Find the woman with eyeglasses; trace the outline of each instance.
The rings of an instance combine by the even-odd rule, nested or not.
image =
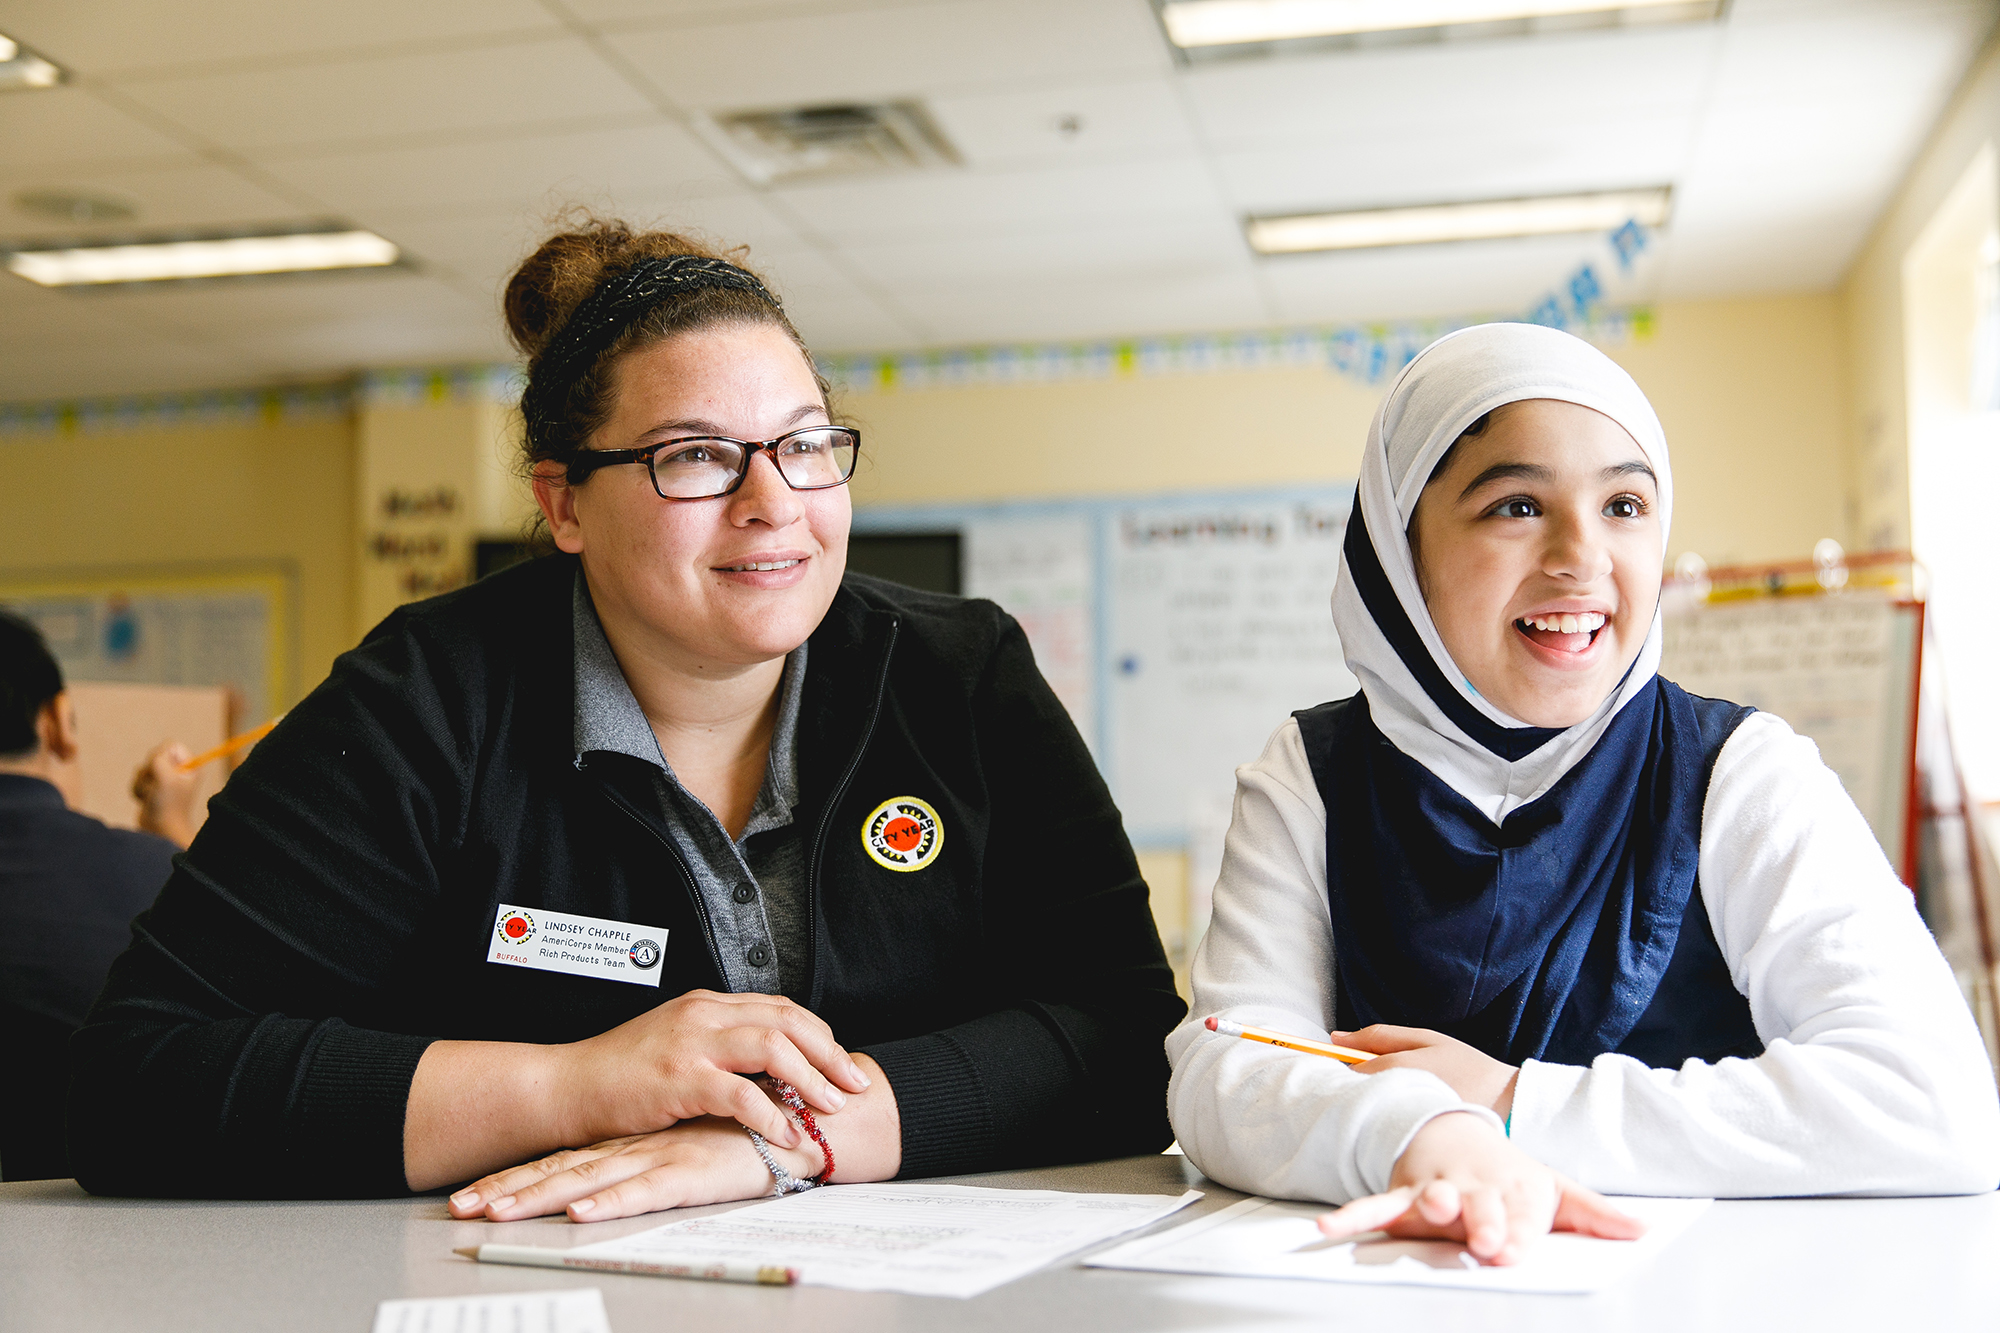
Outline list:
[[[1123,1155],[1165,1147],[1163,1038],[1182,1015],[1117,809],[1016,623],[998,608],[844,573],[858,432],[833,421],[826,387],[775,295],[739,263],[673,235],[597,221],[548,239],[509,282],[506,319],[529,364],[522,408],[534,492],[559,552],[395,613],[368,635],[231,777],[76,1040],[70,1126],[77,1177],[92,1191],[239,1196],[368,1196],[451,1187],[453,1215],[507,1220],[564,1210],[578,1221],[851,1182]]]

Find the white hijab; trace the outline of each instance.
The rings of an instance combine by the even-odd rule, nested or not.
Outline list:
[[[1532,399],[1558,399],[1593,409],[1621,425],[1635,440],[1657,475],[1662,560],[1672,512],[1672,475],[1664,433],[1648,400],[1627,373],[1590,344],[1553,328],[1498,322],[1457,331],[1429,345],[1397,376],[1373,419],[1362,459],[1356,501],[1371,543],[1396,597],[1445,679],[1480,713],[1503,727],[1526,727],[1478,695],[1448,654],[1421,594],[1406,531],[1421,492],[1444,453],[1477,418],[1508,403]],[[1499,823],[1514,809],[1542,795],[1591,750],[1612,719],[1655,676],[1663,640],[1659,610],[1632,669],[1595,713],[1518,760],[1509,762],[1466,734],[1432,700],[1369,614],[1343,554],[1332,609],[1345,660],[1362,685],[1374,723],[1391,742]]]

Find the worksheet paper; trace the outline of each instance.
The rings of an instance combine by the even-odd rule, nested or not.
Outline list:
[[[801,1283],[838,1288],[956,1297],[975,1296],[1081,1250],[1157,1221],[1201,1197],[1199,1190],[1177,1196],[1090,1194],[941,1185],[854,1184],[826,1187],[569,1251],[569,1255],[643,1262],[735,1261],[797,1268]]]
[[[1552,1294],[1586,1294],[1616,1283],[1646,1265],[1708,1207],[1711,1200],[1622,1197],[1611,1202],[1649,1225],[1646,1235],[1635,1241],[1606,1240],[1556,1232],[1539,1239],[1520,1263],[1501,1267],[1480,1265],[1460,1243],[1447,1241],[1390,1239],[1377,1232],[1355,1240],[1333,1242],[1320,1234],[1315,1220],[1329,1210],[1326,1205],[1251,1198],[1187,1224],[1110,1249],[1085,1260],[1086,1266],[1174,1273],[1426,1286]]]
[[[380,1302],[372,1333],[611,1333],[599,1288],[586,1288],[479,1296],[393,1300]]]

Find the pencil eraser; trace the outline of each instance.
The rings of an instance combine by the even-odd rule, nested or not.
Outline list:
[[[1213,1015],[1205,1019],[1205,1026],[1208,1030],[1213,1031],[1217,1030],[1217,1020]]]

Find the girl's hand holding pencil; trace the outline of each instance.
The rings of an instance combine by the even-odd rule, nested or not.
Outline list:
[[[1350,1033],[1336,1032],[1329,1035],[1343,1043],[1323,1042],[1239,1024],[1213,1015],[1204,1021],[1208,1031],[1334,1059],[1372,1075],[1393,1068],[1420,1068],[1437,1075],[1454,1088],[1462,1099],[1490,1107],[1503,1118],[1510,1114],[1514,1084],[1519,1071],[1465,1043],[1432,1030],[1377,1024]]]
[[[1244,1026],[1212,1015],[1204,1021],[1207,1029],[1220,1035],[1236,1037],[1296,1051],[1324,1056],[1350,1064],[1357,1064],[1374,1059],[1374,1055],[1366,1051],[1314,1041],[1264,1029]]]

